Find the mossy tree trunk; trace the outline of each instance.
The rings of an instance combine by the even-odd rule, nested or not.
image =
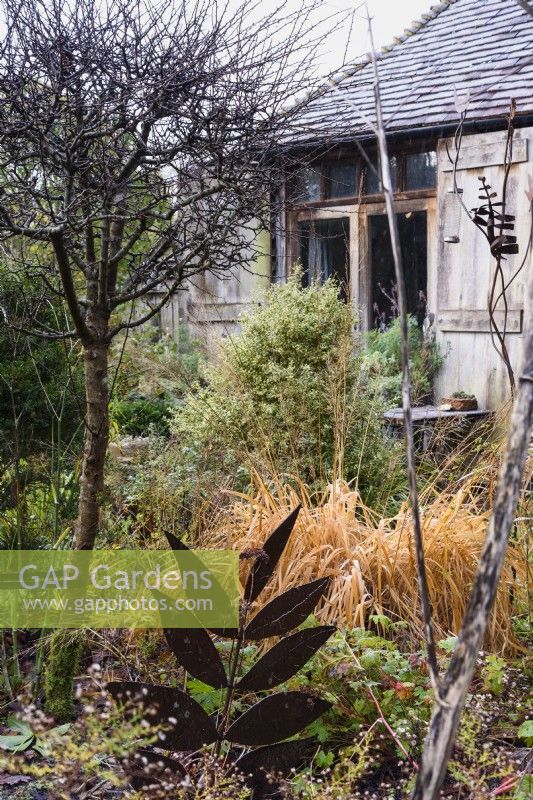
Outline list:
[[[45,676],[45,711],[59,721],[64,722],[74,719],[75,709],[73,695],[73,681],[80,669],[84,640],[83,633],[63,630],[51,634],[49,656]]]

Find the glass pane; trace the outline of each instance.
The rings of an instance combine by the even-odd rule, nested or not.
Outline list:
[[[308,286],[315,282],[321,283],[331,277],[335,277],[341,287],[341,297],[347,298],[349,267],[349,218],[336,218],[335,219],[313,220],[299,223],[300,245],[300,260],[302,265],[304,286]]]
[[[367,165],[366,170],[366,194],[379,194],[382,190],[381,183],[379,179],[379,170],[377,162],[371,161],[372,165],[375,169],[370,169]],[[390,156],[390,166],[393,190],[396,190],[397,186],[397,160],[395,156]]]
[[[320,184],[321,176],[321,172],[319,167],[304,167],[295,174],[295,183],[293,201],[299,203],[317,201],[321,200],[321,188]]]
[[[326,171],[326,194],[327,198],[339,198],[352,197],[357,194],[357,166],[354,164],[332,164],[327,166]]]
[[[406,190],[417,189],[432,188],[436,186],[436,166],[437,162],[435,150],[423,153],[411,154],[406,155]]]
[[[426,312],[427,274],[427,215],[424,211],[397,214],[400,243],[404,264],[408,312],[416,317],[418,324],[422,325]],[[387,215],[371,215],[369,221],[372,286],[372,305],[373,325],[379,329],[385,329],[398,314],[396,280]]]

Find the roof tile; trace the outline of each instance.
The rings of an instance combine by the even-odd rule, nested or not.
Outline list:
[[[429,126],[458,121],[458,114],[455,108],[455,94],[471,93],[466,115],[478,119],[502,116],[507,112],[511,98],[518,100],[518,113],[533,113],[533,18],[514,0],[445,0],[431,8],[380,52],[378,64],[385,121],[390,131]],[[374,119],[372,67],[367,57],[347,70],[347,74],[312,96],[309,101],[301,105],[290,125],[289,143],[301,144],[341,138],[345,140],[369,133],[368,124],[356,113]]]

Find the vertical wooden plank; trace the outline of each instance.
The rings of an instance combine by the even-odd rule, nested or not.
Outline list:
[[[438,307],[437,300],[438,285],[437,258],[438,241],[437,208],[437,202],[435,197],[428,201],[427,214],[427,307],[428,313],[432,313],[436,315]]]
[[[360,262],[360,233],[359,228],[360,222],[359,205],[350,211],[350,267],[349,271],[350,281],[350,300],[355,314],[360,323],[361,316],[360,305],[359,280]]]

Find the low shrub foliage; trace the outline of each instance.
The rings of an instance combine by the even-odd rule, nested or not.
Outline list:
[[[187,395],[183,404],[175,413],[172,429],[184,463],[203,463],[208,472],[218,470],[247,480],[254,469],[266,477],[289,472],[316,488],[338,478],[353,481],[368,504],[383,505],[404,495],[405,480],[401,448],[384,437],[382,426],[383,400],[372,388],[362,367],[363,340],[354,336],[355,317],[351,308],[339,299],[337,286],[332,282],[303,289],[297,273],[286,284],[273,286],[265,299],[242,320],[242,334],[222,345],[219,361],[205,370],[205,386]]]

